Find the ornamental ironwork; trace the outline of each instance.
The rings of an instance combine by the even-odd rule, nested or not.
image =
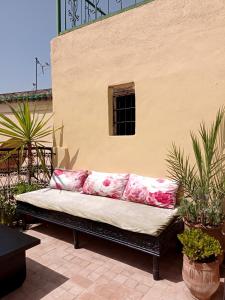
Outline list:
[[[58,0],[58,29],[59,33],[84,24],[94,21],[107,15],[115,13],[128,8],[134,7],[139,4],[147,0]]]
[[[23,157],[22,157],[19,149],[15,153],[11,154],[12,149],[6,148],[0,148],[0,193],[10,196],[17,184],[23,182],[25,183],[29,181],[27,180],[28,168],[28,154],[26,150],[23,153]],[[38,152],[36,148],[32,148],[32,159],[31,182],[33,184],[35,184],[41,187],[45,187],[49,185],[50,176],[51,176],[53,169],[52,163],[53,159],[53,152],[51,147],[38,147]]]

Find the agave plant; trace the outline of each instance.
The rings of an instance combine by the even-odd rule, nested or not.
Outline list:
[[[35,150],[37,154],[40,159],[43,169],[46,170],[45,162],[43,154],[39,147],[44,147],[44,144],[49,143],[45,138],[51,134],[55,131],[47,125],[52,116],[47,119],[45,113],[41,118],[35,109],[31,112],[28,100],[18,105],[18,108],[16,109],[10,105],[9,106],[12,116],[15,121],[8,117],[3,114],[0,114],[0,135],[8,139],[0,143],[0,148],[9,148],[11,149],[8,154],[1,159],[1,161],[5,160],[19,151],[20,155],[19,160],[19,164],[21,165],[25,156],[27,150],[28,164],[28,182],[30,185],[32,176],[33,154],[32,149],[36,149]]]
[[[194,155],[194,161],[184,154],[184,151],[173,143],[170,151],[166,160],[168,164],[169,174],[171,178],[181,184],[184,192],[184,198],[180,207],[180,214],[188,221],[192,223],[200,223],[206,226],[209,225],[218,225],[224,221],[223,204],[225,197],[225,155],[224,116],[225,114],[224,107],[217,112],[215,123],[214,121],[209,129],[208,129],[203,121],[200,125],[199,134],[191,133],[192,148]]]

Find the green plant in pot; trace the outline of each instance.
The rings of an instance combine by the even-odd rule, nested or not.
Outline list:
[[[17,195],[29,192],[35,191],[39,189],[41,189],[41,185],[40,187],[37,183],[30,183],[30,184],[24,181],[21,181],[17,183],[13,189],[13,194],[16,195]],[[31,216],[25,215],[21,215],[23,216],[19,216],[19,218],[22,222],[23,228],[25,230],[29,228],[29,225],[27,224],[31,224],[35,223],[34,218]]]
[[[178,235],[178,239],[179,239],[183,246],[183,253],[184,255],[182,272],[183,280],[193,296],[200,300],[208,300],[215,293],[218,288],[220,283],[219,266],[219,262],[218,257],[221,253],[222,249],[219,241],[205,233],[199,229],[186,229],[183,233]]]
[[[0,136],[4,137],[6,140],[0,142],[0,150],[5,148],[9,148],[11,149],[8,154],[0,157],[0,162],[6,169],[8,163],[19,162],[19,166],[21,166],[27,156],[27,180],[30,185],[32,181],[35,159],[32,149],[35,149],[36,153],[39,158],[44,172],[50,177],[50,175],[45,165],[44,150],[41,150],[48,141],[49,136],[57,130],[48,125],[49,121],[52,117],[52,115],[47,118],[46,114],[40,115],[37,112],[35,108],[32,112],[28,101],[20,103],[15,109],[13,106],[9,105],[10,110],[13,118],[12,119],[8,117],[3,114],[0,114]],[[19,150],[20,156],[13,160],[12,159],[13,156],[17,155]]]
[[[184,154],[184,151],[173,143],[172,147],[167,157],[168,169],[170,177],[181,185],[183,192],[183,198],[180,204],[179,210],[179,214],[183,217],[186,227],[195,227],[199,228],[218,239],[223,245],[223,240],[222,227],[224,223],[224,210],[225,188],[225,153],[224,149],[225,145],[224,132],[224,109],[220,109],[217,114],[214,122],[208,128],[203,121],[200,125],[200,130],[196,133],[191,132],[191,139],[193,152],[192,161],[189,156]]]
[[[16,208],[16,201],[13,199],[6,196],[2,194],[0,194],[0,224],[9,225],[9,226],[12,224],[14,216],[15,216]]]
[[[37,190],[41,188],[38,184],[34,183],[29,184],[29,183],[22,181],[18,183],[17,184],[14,188],[13,194],[16,195],[22,194],[27,192],[31,192]]]

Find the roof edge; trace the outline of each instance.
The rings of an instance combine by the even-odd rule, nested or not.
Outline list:
[[[52,89],[50,88],[48,89],[44,89],[32,91],[26,91],[10,93],[6,93],[0,94],[0,103],[3,102],[12,102],[28,100],[29,101],[35,101],[48,100],[52,100]]]

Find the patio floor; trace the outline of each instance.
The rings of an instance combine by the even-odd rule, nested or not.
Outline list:
[[[161,275],[164,279],[158,281],[154,281],[152,275],[152,261],[151,256],[132,250],[122,246],[88,236],[82,235],[80,241],[81,249],[74,249],[73,242],[72,231],[51,224],[32,227],[27,233],[41,239],[41,244],[27,251],[27,278],[22,287],[2,299],[9,300],[13,299],[18,300],[53,299],[68,300],[72,299],[87,300],[123,300],[127,299],[132,300],[187,300],[192,299],[186,289],[181,276],[182,260],[182,256],[176,254],[172,250],[161,262]],[[220,288],[211,300],[222,300],[223,296],[223,279],[221,278]]]

